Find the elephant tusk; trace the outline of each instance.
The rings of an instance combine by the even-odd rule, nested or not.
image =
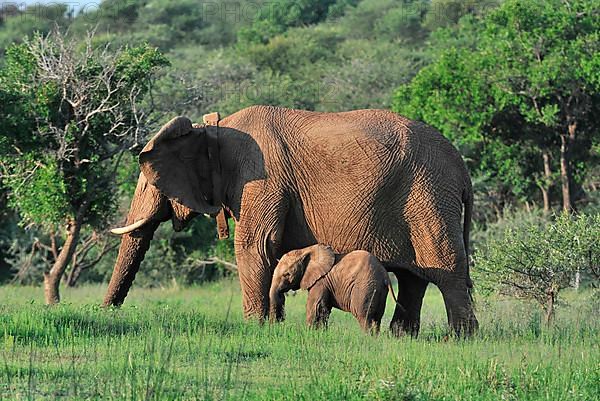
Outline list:
[[[146,217],[131,224],[124,227],[115,228],[110,230],[111,234],[121,235],[129,233],[141,227],[147,223],[151,219],[147,217]]]

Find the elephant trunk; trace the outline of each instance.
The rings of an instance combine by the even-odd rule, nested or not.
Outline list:
[[[159,222],[150,222],[143,228],[122,236],[121,242],[118,255],[107,291],[103,303],[104,306],[119,306],[123,303],[148,248],[154,233],[158,226]]]
[[[140,173],[134,195],[132,200],[125,227],[112,230],[113,233],[122,235],[119,251],[107,292],[103,302],[103,306],[118,306],[123,303],[143,259],[150,245],[151,240],[160,223],[169,219],[173,214],[168,199],[164,196],[153,186],[148,183],[144,175]],[[173,220],[179,222],[176,216]]]
[[[270,319],[273,321],[284,321],[284,315],[285,297],[283,291],[280,290],[279,286],[272,285],[270,292]]]

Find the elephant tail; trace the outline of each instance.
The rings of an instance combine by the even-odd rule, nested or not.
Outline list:
[[[395,303],[402,313],[406,315],[406,311],[404,307],[397,301],[397,298],[394,292],[393,287],[390,280],[388,278],[387,282],[389,290],[393,299]]]
[[[469,187],[464,190],[462,200],[464,204],[464,211],[463,234],[463,239],[465,252],[466,256],[467,272],[467,285],[469,290],[473,288],[473,283],[470,276],[469,259],[469,251],[470,233],[472,217],[473,207],[473,192],[470,184]]]

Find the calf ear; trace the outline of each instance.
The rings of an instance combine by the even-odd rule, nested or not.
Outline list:
[[[176,117],[163,126],[159,132],[149,141],[140,154],[139,159],[141,171],[150,183],[159,189],[163,194],[197,213],[216,213],[220,209],[215,205],[210,204],[208,190],[211,186],[210,169],[207,158],[202,156],[207,153],[206,146],[206,131],[202,128],[193,128],[190,120],[185,117]]]
[[[335,255],[331,247],[321,245],[315,245],[305,249],[304,261],[306,268],[305,273],[301,281],[300,286],[303,289],[309,289],[314,286],[316,282],[328,273],[332,269],[335,262]]]

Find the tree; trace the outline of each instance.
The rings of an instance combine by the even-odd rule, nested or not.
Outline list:
[[[59,283],[68,265],[73,259],[83,226],[101,230],[112,216],[115,209],[115,178],[123,153],[138,146],[145,136],[147,115],[152,105],[142,101],[152,88],[152,78],[159,67],[166,65],[167,61],[156,49],[146,46],[122,49],[112,52],[109,47],[94,48],[91,34],[81,46],[56,31],[46,36],[36,36],[20,45],[11,46],[7,52],[6,64],[0,74],[0,102],[6,106],[0,112],[2,138],[0,144],[1,180],[9,192],[9,205],[20,213],[23,225],[35,224],[46,233],[50,242],[44,248],[50,250],[51,264],[44,275],[45,298],[48,305],[59,302]]]
[[[445,48],[437,61],[421,70],[412,82],[398,89],[394,101],[394,110],[423,120],[435,126],[460,145],[468,145],[471,151],[468,155],[477,161],[494,151],[497,146],[516,146],[538,154],[534,157],[513,159],[525,171],[536,171],[528,176],[542,192],[546,209],[550,206],[550,193],[554,177],[553,169],[559,171],[563,210],[573,210],[574,185],[584,173],[581,163],[589,158],[593,135],[600,129],[600,19],[597,0],[551,1],[506,0],[498,9],[479,19],[470,17],[462,19],[457,30],[462,39],[457,40],[447,33],[438,34],[438,48]],[[520,188],[533,187],[524,180]],[[501,177],[507,183],[508,177]]]
[[[581,271],[590,273],[594,279],[598,280],[598,266],[600,266],[600,247],[597,242],[600,237],[600,215],[590,216],[583,214],[573,218],[565,211],[553,223],[543,226],[531,223],[507,230],[501,239],[492,239],[475,253],[474,273],[480,286],[486,291],[499,293],[535,301],[545,309],[545,318],[547,325],[552,322],[560,292],[570,285],[575,275]]]
[[[241,28],[238,33],[238,39],[243,43],[267,43],[273,37],[284,32],[289,28],[318,23],[326,18],[328,14],[330,6],[335,4],[337,0],[278,0],[278,1],[261,5],[251,26]]]
[[[422,25],[432,31],[438,28],[447,26],[457,24],[462,16],[470,14],[474,14],[481,15],[498,5],[498,1],[494,0],[431,0],[428,11]]]
[[[600,4],[597,0],[555,1],[521,1],[513,0],[505,3],[498,11],[491,14],[486,25],[486,41],[483,45],[496,67],[491,77],[496,81],[494,87],[498,92],[497,96],[508,106],[515,107],[529,124],[547,127],[546,133],[559,138],[560,180],[564,210],[573,210],[573,173],[576,142],[579,137],[591,135],[600,128],[596,116],[600,110],[600,33],[600,14],[598,10]]]

